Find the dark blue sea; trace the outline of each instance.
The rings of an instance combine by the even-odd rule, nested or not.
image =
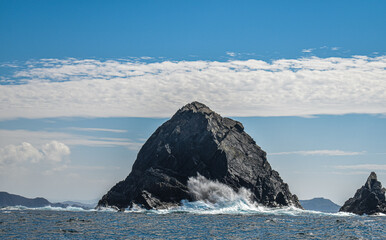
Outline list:
[[[22,207],[8,207],[0,210],[0,239],[386,239],[386,216],[361,216],[345,213],[328,214],[319,212],[307,211],[294,208],[281,208],[273,209],[258,207],[252,209],[239,203],[228,206],[217,206],[209,208],[203,204],[191,204],[187,203],[182,207],[170,210],[150,211],[140,209],[128,210],[124,212],[117,212],[109,209],[101,210],[85,210],[74,208],[61,209],[48,207],[44,208],[30,209]]]

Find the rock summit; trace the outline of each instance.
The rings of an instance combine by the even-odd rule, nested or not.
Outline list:
[[[366,182],[361,188],[357,190],[354,196],[345,202],[345,204],[341,207],[339,211],[355,213],[361,215],[365,214],[370,215],[380,213],[386,214],[386,208],[385,193],[386,189],[382,187],[381,183],[377,179],[377,175],[372,171]]]
[[[259,204],[272,207],[292,205],[301,208],[300,204],[296,195],[292,195],[287,184],[283,182],[278,172],[272,169],[266,158],[266,154],[244,130],[243,124],[229,118],[222,117],[200,102],[192,102],[179,109],[172,118],[164,123],[152,134],[139,151],[131,172],[125,180],[118,183],[107,192],[98,203],[99,207],[113,206],[122,209],[139,205],[148,209],[161,209],[180,205],[182,200],[194,201],[194,195],[189,191],[188,180],[193,177],[202,176],[209,180],[224,184],[230,187],[236,192],[243,188],[251,192],[251,200]]]

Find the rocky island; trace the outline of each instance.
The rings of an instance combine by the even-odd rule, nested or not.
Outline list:
[[[140,150],[131,172],[125,180],[118,183],[107,192],[98,203],[98,207],[114,207],[122,209],[138,205],[148,209],[160,209],[181,205],[181,200],[185,199],[189,201],[200,200],[190,191],[188,182],[196,177],[196,181],[204,179],[223,184],[231,188],[236,192],[243,190],[247,190],[252,201],[265,206],[275,207],[292,205],[301,208],[300,204],[296,195],[292,195],[287,184],[283,182],[278,172],[272,169],[266,158],[266,154],[245,131],[242,124],[229,118],[222,117],[200,102],[193,102],[179,109],[172,118],[163,124],[153,133]]]
[[[339,211],[355,213],[361,215],[365,214],[370,215],[380,213],[386,214],[386,208],[385,193],[386,189],[382,187],[381,183],[377,179],[377,175],[372,171],[366,182],[361,188],[357,190],[354,196],[345,202],[345,204],[341,207]]]

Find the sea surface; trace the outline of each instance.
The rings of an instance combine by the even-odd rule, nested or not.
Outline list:
[[[210,204],[202,202],[184,203],[182,207],[166,210],[158,210],[128,209],[123,212],[118,212],[111,209],[95,210],[84,210],[77,208],[69,208],[65,209],[48,207],[42,208],[30,209],[23,207],[9,207],[0,209],[0,239],[386,239],[386,216],[358,216],[353,214],[343,213],[328,214],[319,212],[301,210],[292,207],[284,208],[268,208],[253,206],[253,207],[242,201],[237,201],[226,205]]]

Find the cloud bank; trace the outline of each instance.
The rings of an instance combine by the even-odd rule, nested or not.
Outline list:
[[[63,143],[56,141],[52,141],[43,145],[39,148],[34,147],[33,145],[27,142],[24,142],[18,145],[8,145],[4,147],[0,148],[0,173],[12,171],[22,170],[26,171],[27,169],[30,170],[34,168],[46,174],[50,174],[57,170],[61,170],[65,168],[67,163],[66,158],[71,152],[69,147]]]
[[[196,100],[202,102],[223,115],[232,116],[305,116],[321,114],[346,114],[351,113],[386,114],[386,56],[373,57],[361,56],[354,56],[350,58],[321,58],[315,57],[295,59],[282,59],[270,62],[258,60],[234,60],[225,62],[209,61],[174,61],[150,62],[123,60],[67,59],[46,59],[28,62],[22,67],[12,68],[13,74],[0,79],[0,119],[6,119],[22,117],[31,118],[79,116],[88,117],[169,117],[179,108],[185,104]]]

